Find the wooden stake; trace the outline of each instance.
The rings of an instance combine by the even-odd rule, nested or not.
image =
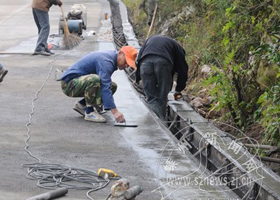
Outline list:
[[[157,5],[156,3],[155,9],[153,15],[152,21],[147,35],[146,40],[148,39],[150,35],[154,25],[156,15],[158,6]]]

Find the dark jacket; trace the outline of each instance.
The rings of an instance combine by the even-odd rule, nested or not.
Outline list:
[[[59,0],[33,0],[32,4],[32,8],[46,12],[48,12],[50,7],[53,5],[57,5],[62,2]]]
[[[137,69],[136,76],[136,81],[137,83],[141,79],[140,74],[140,66],[141,61],[145,56],[150,55],[157,55],[165,58],[169,60],[172,65],[173,65],[172,76],[172,78],[176,71],[178,73],[176,91],[180,92],[185,88],[187,80],[188,80],[188,67],[187,63],[185,59],[185,50],[174,40],[168,37],[164,36],[152,36],[147,40],[141,48],[138,54],[138,56],[136,62]]]

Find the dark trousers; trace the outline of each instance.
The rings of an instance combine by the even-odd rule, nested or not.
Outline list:
[[[49,34],[50,31],[49,18],[48,12],[46,12],[39,10],[32,8],[34,20],[38,29],[38,38],[35,50],[36,52],[40,51],[44,51],[48,50],[48,46],[47,41]]]
[[[141,60],[140,65],[140,72],[141,78],[143,82],[143,87],[149,107],[155,112],[160,119],[165,120],[166,112],[167,97],[171,87],[172,83],[172,71],[173,67],[171,63],[166,59],[160,56],[154,55],[148,55]]]

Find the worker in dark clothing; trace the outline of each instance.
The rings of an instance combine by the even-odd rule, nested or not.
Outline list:
[[[52,5],[56,5],[61,6],[62,4],[63,3],[59,0],[33,0],[32,5],[32,9],[34,20],[38,29],[38,38],[35,50],[33,54],[34,55],[40,55],[49,56],[53,54],[55,54],[49,50],[47,42],[50,30],[49,17],[49,13],[48,15],[49,10]]]
[[[182,96],[181,91],[185,88],[188,77],[188,67],[187,63],[185,59],[185,52],[183,48],[174,40],[168,37],[164,36],[152,36],[146,41],[140,50],[136,62],[137,67],[136,78],[137,83],[141,78],[143,82],[143,89],[149,106],[157,115],[160,119],[165,120],[167,99],[167,95],[172,88],[173,75],[177,72],[177,83],[174,95],[176,100],[180,94]]]

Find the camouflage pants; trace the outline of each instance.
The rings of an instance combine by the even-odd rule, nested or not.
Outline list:
[[[81,77],[73,79],[67,83],[63,81],[61,81],[61,86],[62,90],[67,96],[72,97],[84,97],[86,102],[86,106],[90,107],[91,106],[101,106],[102,104],[101,91],[101,81],[99,76],[95,74],[91,74],[89,75],[81,76]],[[116,92],[117,88],[117,84],[113,82],[111,84],[110,90],[111,89],[113,94]]]

